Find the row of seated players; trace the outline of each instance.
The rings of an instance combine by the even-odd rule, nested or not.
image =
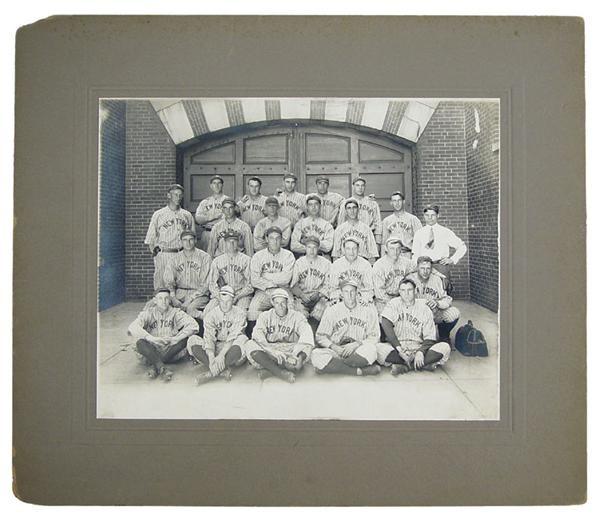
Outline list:
[[[315,333],[303,314],[291,307],[292,299],[287,289],[275,288],[270,295],[272,309],[261,313],[249,338],[245,332],[247,324],[244,309],[234,305],[234,289],[227,285],[220,287],[216,307],[205,316],[203,333],[199,333],[198,322],[182,310],[172,306],[169,289],[159,289],[154,298],[154,304],[141,312],[129,328],[129,333],[136,339],[136,349],[148,367],[147,375],[151,378],[159,377],[166,381],[172,380],[173,372],[167,365],[188,354],[203,367],[196,377],[197,385],[218,378],[232,379],[232,368],[242,365],[246,360],[257,369],[261,380],[272,375],[293,384],[298,372],[310,361],[317,373],[335,373],[360,376],[380,374],[381,366],[390,366],[393,375],[422,370],[432,370],[446,362],[451,354],[449,344],[436,338],[433,313],[425,300],[416,299],[414,282],[407,278],[400,282],[399,295],[388,302],[381,312],[381,324],[388,342],[381,341],[376,308],[373,304],[364,304],[359,301],[359,285],[352,279],[345,280],[340,287],[341,301],[326,307]]]

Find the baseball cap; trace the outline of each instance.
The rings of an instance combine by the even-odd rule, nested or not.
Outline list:
[[[253,181],[257,181],[262,187],[262,181],[260,177],[257,176],[253,176],[248,179],[248,182],[252,180]]]
[[[267,199],[265,201],[265,205],[275,205],[278,207],[280,206],[279,202],[276,197],[270,196],[272,197],[267,197]]]
[[[225,285],[221,287],[219,291],[220,295],[224,295],[232,297],[236,296],[235,295],[234,289],[230,286],[229,285]]]
[[[361,181],[366,184],[366,180],[360,176],[353,179],[352,184],[354,184],[360,181]]]
[[[236,201],[230,198],[226,198],[221,202],[221,206],[228,204],[234,207],[236,206]]]
[[[278,233],[281,237],[282,235],[282,231],[279,227],[275,226],[270,226],[265,232],[265,237],[269,236],[272,233]]]
[[[405,201],[405,194],[400,191],[394,191],[391,195],[391,196],[395,196],[396,195],[401,197],[403,201],[404,199]]]
[[[328,185],[330,182],[329,178],[326,176],[320,175],[322,176],[318,176],[315,182],[315,183],[319,183],[319,182],[323,181],[327,182]]]
[[[185,230],[181,232],[180,237],[182,239],[186,236],[193,236],[195,239],[196,235],[195,232],[191,230]]]
[[[360,241],[357,237],[353,236],[349,236],[344,239],[344,244],[347,242],[353,242],[360,246]]]
[[[274,290],[273,291],[270,296],[271,300],[272,300],[278,297],[286,298],[288,301],[290,298],[288,293],[285,289],[278,288]]]
[[[304,238],[304,243],[305,245],[309,243],[310,242],[314,243],[318,246],[320,246],[320,240],[317,236],[311,235],[309,235]]]
[[[351,279],[346,279],[341,281],[340,286],[340,288],[343,288],[345,286],[352,286],[356,288],[358,288],[358,284],[355,280],[350,278]]]
[[[224,182],[223,178],[219,175],[213,175],[210,179],[210,183],[211,183],[215,180],[220,180],[222,184]]]
[[[165,292],[170,294],[170,290],[169,289],[165,287],[161,287],[161,288],[156,289],[154,293],[155,296],[161,293]]]
[[[396,236],[391,236],[387,238],[385,243],[386,245],[395,244],[403,244],[402,240],[400,237]]]
[[[429,210],[432,210],[436,212],[436,214],[439,214],[439,206],[437,205],[429,204],[424,207],[423,212],[425,212]]]
[[[183,193],[184,189],[183,186],[175,183],[176,184],[171,184],[168,188],[167,192],[170,192],[174,190],[181,190]]]
[[[222,239],[226,240],[229,239],[239,240],[240,234],[236,231],[232,229],[227,229],[224,233],[222,237]]]
[[[433,263],[432,259],[428,256],[420,256],[417,260],[417,265],[418,265],[424,262]]]
[[[285,174],[284,175],[284,179],[292,178],[293,179],[297,180],[297,176],[295,174],[291,173],[287,173]]]
[[[319,202],[320,205],[322,202],[321,198],[318,195],[314,194],[309,194],[306,198],[306,203],[307,203],[312,200],[315,200]]]
[[[357,200],[353,198],[350,198],[346,200],[344,204],[344,207],[346,207],[350,204],[354,204],[357,208],[359,205]]]

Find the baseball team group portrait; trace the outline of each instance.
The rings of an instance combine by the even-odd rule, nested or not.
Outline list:
[[[96,411],[98,418],[209,419],[489,420],[499,420],[499,251],[500,103],[498,99],[364,98],[192,98],[110,99],[99,101],[99,218],[97,386]]]

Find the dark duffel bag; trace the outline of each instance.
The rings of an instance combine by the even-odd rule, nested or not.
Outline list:
[[[462,354],[466,356],[479,356],[483,357],[488,356],[488,352],[487,343],[481,331],[474,327],[470,319],[467,324],[458,329],[455,339],[455,348]]]

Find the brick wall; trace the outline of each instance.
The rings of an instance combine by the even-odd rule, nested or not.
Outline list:
[[[153,289],[153,259],[144,241],[150,219],[153,212],[166,205],[166,188],[176,180],[176,149],[174,144],[150,103],[136,100],[126,102],[126,232],[125,240],[126,244],[126,300],[144,300],[151,296]]]
[[[449,101],[440,103],[416,144],[414,185],[413,185],[415,214],[423,221],[423,207],[430,203],[440,205],[439,223],[451,229],[469,246],[467,180],[467,162],[465,146],[465,135],[464,106],[462,102]],[[455,290],[452,297],[459,299],[468,299],[470,294],[469,285],[469,253],[452,269],[452,277]]]
[[[499,104],[487,102],[465,105],[465,143],[467,159],[469,233],[470,252],[469,257],[471,300],[496,312],[498,308],[498,211],[499,189]],[[479,134],[476,130],[475,109],[479,116]],[[477,139],[477,146],[473,150],[473,143]]]
[[[99,186],[99,210],[100,226],[98,279],[99,301],[99,311],[106,309],[125,300],[125,101],[101,101],[99,114],[102,126],[99,154],[100,173]]]

